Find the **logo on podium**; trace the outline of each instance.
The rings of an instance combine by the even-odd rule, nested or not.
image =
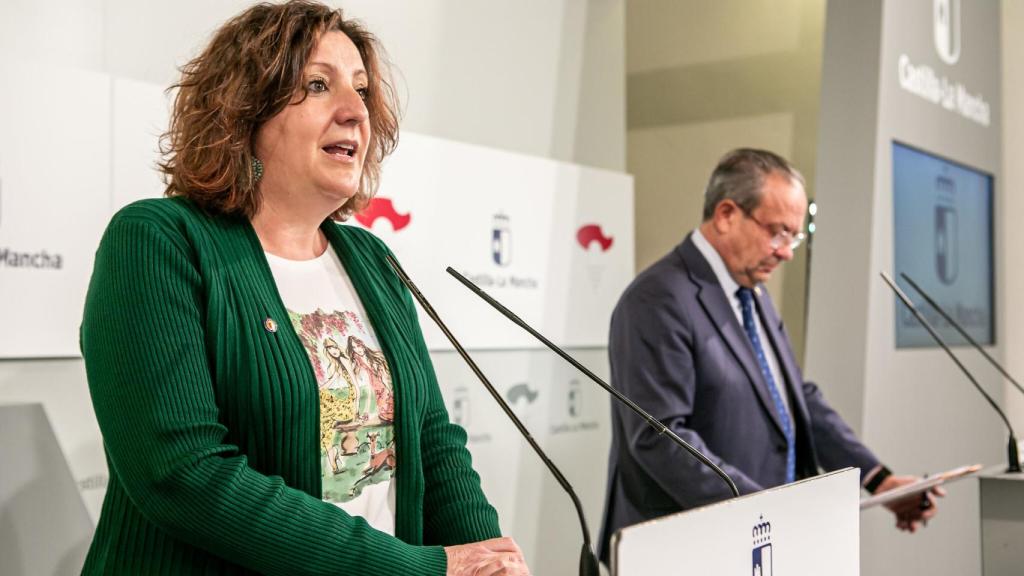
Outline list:
[[[752,533],[753,544],[752,559],[752,576],[772,576],[773,572],[772,565],[773,552],[771,540],[771,524],[761,515],[758,523],[753,526]]]

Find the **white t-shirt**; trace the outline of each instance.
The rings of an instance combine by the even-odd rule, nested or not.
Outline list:
[[[376,529],[393,535],[395,528],[395,483],[396,449],[394,439],[394,398],[391,373],[365,311],[348,275],[333,249],[329,248],[319,258],[303,261],[293,261],[265,253],[291,323],[309,356],[319,386],[321,447],[321,466],[323,477],[323,499],[335,504],[353,516],[361,516]]]

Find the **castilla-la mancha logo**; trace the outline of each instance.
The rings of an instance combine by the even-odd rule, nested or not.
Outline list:
[[[753,526],[752,531],[753,546],[752,557],[752,576],[772,576],[773,572],[772,564],[773,558],[771,523],[765,520],[763,515],[760,515],[758,523]]]
[[[493,262],[499,266],[506,267],[511,263],[512,254],[510,221],[508,216],[501,213],[493,215],[493,220],[491,244],[491,253]]]
[[[958,213],[956,207],[956,186],[953,179],[941,175],[936,179],[937,202],[935,206],[935,238],[934,242],[936,261],[936,275],[944,285],[953,285],[957,279],[959,270],[958,219]]]
[[[599,248],[601,252],[607,252],[612,246],[614,239],[605,233],[600,224],[591,223],[583,225],[577,230],[576,237],[577,242],[584,250],[588,250],[592,245],[596,244]]]
[[[452,421],[457,424],[463,427],[469,426],[470,422],[469,391],[465,386],[460,386],[455,389],[452,402],[452,406],[450,412]]]
[[[383,219],[389,223],[393,231],[397,232],[408,226],[411,220],[411,214],[407,212],[403,214],[398,212],[393,203],[392,199],[383,197],[375,197],[370,202],[368,206],[360,212],[355,214],[355,219],[362,225],[368,229],[372,229],[376,220]]]
[[[45,271],[59,271],[63,269],[64,257],[61,253],[52,253],[46,250],[19,251],[5,246],[0,245],[0,268],[15,269],[25,269]],[[3,181],[0,179],[0,225],[5,215],[3,209]]]
[[[946,64],[953,65],[957,63],[960,57],[962,41],[961,36],[961,0],[933,0],[934,41],[936,50],[939,56]]]

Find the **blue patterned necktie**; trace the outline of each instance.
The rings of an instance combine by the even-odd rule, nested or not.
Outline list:
[[[780,419],[787,442],[786,475],[786,484],[795,481],[796,458],[795,449],[795,435],[793,425],[771,371],[759,336],[754,318],[753,301],[753,294],[750,288],[741,287],[736,291],[741,303],[744,328],[755,352],[761,372],[764,378]]]

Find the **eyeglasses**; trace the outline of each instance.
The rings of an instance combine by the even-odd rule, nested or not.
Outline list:
[[[802,232],[798,232],[794,234],[789,231],[784,229],[778,232],[773,232],[771,227],[763,223],[759,220],[751,213],[743,210],[743,214],[757,224],[768,233],[772,235],[769,244],[773,251],[778,250],[784,246],[788,246],[791,251],[795,251],[802,243],[807,236]]]

